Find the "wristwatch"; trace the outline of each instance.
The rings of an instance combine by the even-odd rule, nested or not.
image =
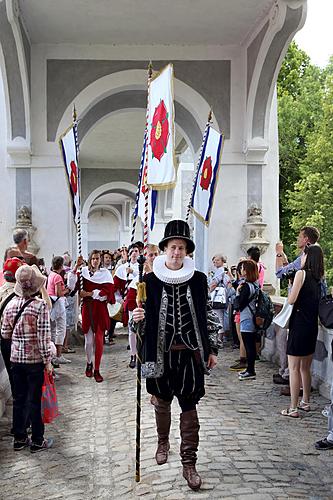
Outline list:
[[[276,257],[281,258],[284,256],[281,254],[276,254]]]

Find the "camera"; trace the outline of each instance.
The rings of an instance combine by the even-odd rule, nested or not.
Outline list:
[[[297,271],[296,269],[291,269],[281,275],[281,279],[289,280],[293,281],[295,277],[295,275]]]

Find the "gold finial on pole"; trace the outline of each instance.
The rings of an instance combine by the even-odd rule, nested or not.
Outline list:
[[[152,62],[150,59],[148,66],[148,78],[151,78],[153,73],[153,67]]]

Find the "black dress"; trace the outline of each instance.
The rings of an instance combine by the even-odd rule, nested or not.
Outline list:
[[[304,283],[295,302],[289,324],[289,332],[287,344],[287,354],[295,356],[307,356],[313,354],[315,351],[318,332],[318,310],[321,291],[320,286],[320,282],[313,277],[310,271],[305,271],[306,275]]]

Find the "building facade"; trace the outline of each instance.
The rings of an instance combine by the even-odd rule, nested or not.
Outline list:
[[[275,243],[279,236],[278,199],[278,145],[275,85],[282,59],[293,36],[303,25],[306,14],[306,0],[252,0],[192,2],[184,0],[173,6],[159,0],[144,2],[97,2],[92,10],[89,0],[72,1],[0,0],[0,177],[3,188],[0,200],[1,255],[10,243],[13,227],[24,225],[28,215],[32,249],[49,264],[53,254],[60,254],[66,250],[76,255],[76,239],[66,181],[58,143],[59,137],[71,123],[74,102],[78,113],[79,125],[83,252],[85,256],[91,248],[114,248],[129,242],[144,128],[147,96],[147,64],[151,60],[156,71],[171,61],[174,65],[175,91],[176,151],[179,165],[177,187],[160,195],[153,240],[159,239],[168,220],[174,217],[185,217],[203,133],[209,110],[213,109],[213,125],[225,133],[225,141],[219,178],[210,226],[206,228],[197,220],[192,221],[197,250],[195,257],[198,269],[207,270],[212,255],[217,252],[227,255],[229,264],[234,264],[250,244],[259,244],[264,252],[263,259],[268,268],[267,280],[274,284],[274,265]],[[137,237],[141,239],[141,224],[137,225]]]

